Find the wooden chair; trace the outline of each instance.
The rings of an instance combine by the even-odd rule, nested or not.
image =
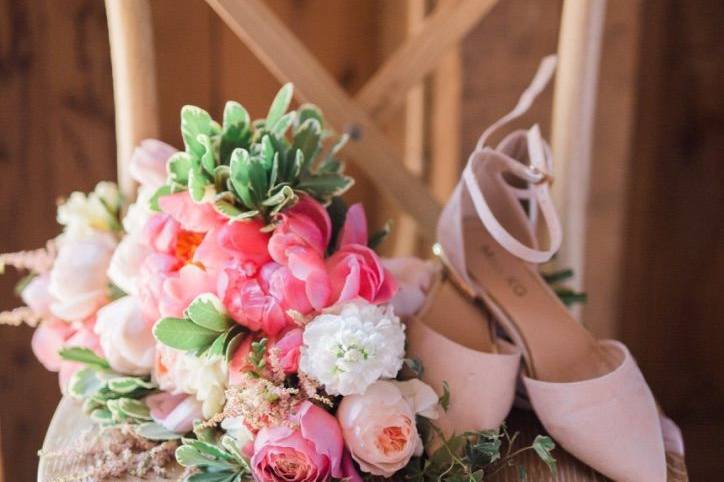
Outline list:
[[[432,242],[440,206],[424,183],[405,168],[400,154],[378,126],[396,112],[409,91],[435,68],[451,47],[455,46],[495,4],[496,0],[443,0],[394,54],[390,56],[354,98],[344,91],[306,48],[261,0],[205,0],[280,81],[295,83],[295,93],[303,100],[318,104],[337,131],[353,131],[358,134],[345,150],[354,159],[364,159],[357,165],[378,187],[386,192],[417,222],[420,234]],[[558,258],[561,264],[582,274],[586,205],[597,75],[606,0],[564,0],[558,48],[559,61],[554,94],[552,143],[556,164],[555,196],[563,222],[566,242]],[[128,165],[132,149],[144,138],[159,136],[159,125],[150,6],[149,0],[106,0],[113,70],[118,154],[118,178],[122,190],[129,200],[133,198],[135,188]],[[63,399],[50,425],[44,448],[51,450],[62,445],[71,431],[75,433],[89,422],[71,400]],[[604,479],[558,448],[559,481],[595,481]],[[511,428],[521,431],[524,440],[542,429],[531,413],[515,411],[510,418]],[[531,455],[526,461],[529,480],[551,480],[546,468]],[[57,463],[41,460],[38,480],[45,482],[63,474]],[[678,471],[670,473],[669,480],[687,480],[682,460]],[[494,480],[518,480],[517,473],[504,473]],[[575,283],[580,287],[582,283],[580,276]]]

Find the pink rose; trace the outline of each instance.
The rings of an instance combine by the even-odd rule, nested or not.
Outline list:
[[[300,350],[303,343],[303,330],[300,328],[294,328],[285,333],[273,346],[278,361],[281,369],[287,374],[292,374],[297,373],[299,365]]]
[[[411,380],[407,382],[379,381],[369,386],[363,395],[352,395],[344,397],[337,411],[337,417],[341,426],[345,442],[354,460],[358,462],[362,471],[388,478],[407,465],[412,455],[422,455],[423,444],[416,427],[415,417],[418,413],[429,418],[436,418],[435,408],[439,399],[431,388],[418,380]]]
[[[186,433],[192,430],[194,420],[203,420],[202,405],[195,397],[184,393],[172,394],[168,392],[160,392],[149,396],[144,399],[150,410],[151,417],[154,421],[170,431],[182,434]]]
[[[193,232],[205,233],[218,226],[226,222],[226,218],[217,212],[210,203],[195,203],[191,198],[187,190],[177,193],[161,197],[158,202],[161,211],[169,215],[181,225],[182,229]]]
[[[132,178],[145,187],[149,187],[154,190],[165,184],[167,176],[166,167],[166,163],[170,156],[177,152],[177,149],[160,141],[153,139],[147,139],[142,141],[135,149],[132,155],[130,163],[130,171]]]
[[[382,265],[379,258],[375,252],[366,246],[359,244],[348,244],[343,246],[328,259],[327,264],[334,303],[339,303],[360,297],[374,304],[386,303],[391,299],[396,290],[396,284],[392,275]]]
[[[56,372],[60,370],[61,364],[63,362],[58,353],[65,343],[67,339],[71,337],[75,331],[69,323],[55,319],[51,319],[42,322],[33,333],[31,345],[34,354],[47,370]]]
[[[247,271],[252,272],[271,259],[267,247],[270,235],[262,231],[263,223],[257,220],[230,222],[217,226],[208,233],[196,250],[194,256],[194,261],[201,263],[205,266],[220,270],[228,264],[233,263],[242,267]]]
[[[345,453],[341,430],[335,418],[324,410],[306,400],[300,406],[290,421],[295,428],[284,426],[265,428],[259,431],[254,443],[254,454],[251,460],[251,464],[255,480],[262,482],[306,482],[327,481],[332,477],[340,479],[347,478],[356,481],[362,480],[349,463],[345,463]]]

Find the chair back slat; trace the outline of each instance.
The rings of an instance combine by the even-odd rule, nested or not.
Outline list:
[[[131,154],[136,146],[142,139],[159,136],[159,121],[151,13],[150,0],[105,0],[113,75],[117,152],[118,183],[127,201],[135,199],[135,186],[129,171]]]
[[[573,269],[575,277],[572,281],[572,288],[582,289],[585,254],[585,236],[592,146],[598,71],[603,33],[606,0],[564,0],[558,47],[558,68],[556,76],[553,106],[552,143],[556,174],[553,189],[555,202],[562,221],[564,243],[555,261],[560,267]]]

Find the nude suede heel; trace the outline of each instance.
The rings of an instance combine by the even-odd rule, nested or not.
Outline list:
[[[658,482],[666,480],[666,459],[658,409],[654,398],[639,369],[625,346],[618,342],[597,340],[574,319],[539,274],[537,264],[548,261],[560,246],[562,232],[550,194],[549,186],[552,181],[552,158],[550,149],[543,140],[538,126],[513,132],[496,147],[488,146],[488,140],[494,131],[526,112],[553,74],[556,60],[548,57],[515,108],[485,131],[464,170],[461,180],[443,211],[438,224],[438,240],[452,270],[483,300],[497,322],[523,354],[526,375],[523,379],[531,404],[549,434],[570,453],[608,477],[626,482]],[[530,241],[543,228],[548,230],[541,242]],[[528,206],[525,211],[522,206],[522,198]]]

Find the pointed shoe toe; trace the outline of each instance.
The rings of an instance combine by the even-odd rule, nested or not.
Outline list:
[[[448,385],[450,393],[449,409],[441,414],[437,423],[445,435],[470,431],[498,429],[512,408],[521,356],[519,351],[514,346],[504,342],[498,342],[498,353],[492,353],[473,350],[454,341],[437,332],[418,319],[410,319],[407,326],[408,348],[410,355],[421,361],[423,368],[422,379],[437,391],[441,391],[444,383]]]
[[[667,470],[660,420],[656,402],[634,359],[624,345],[615,341],[601,341],[599,346],[616,368],[602,376],[587,380],[564,383],[554,383],[523,377],[532,406],[548,433],[569,452],[604,475],[617,481],[630,482],[665,482]]]

